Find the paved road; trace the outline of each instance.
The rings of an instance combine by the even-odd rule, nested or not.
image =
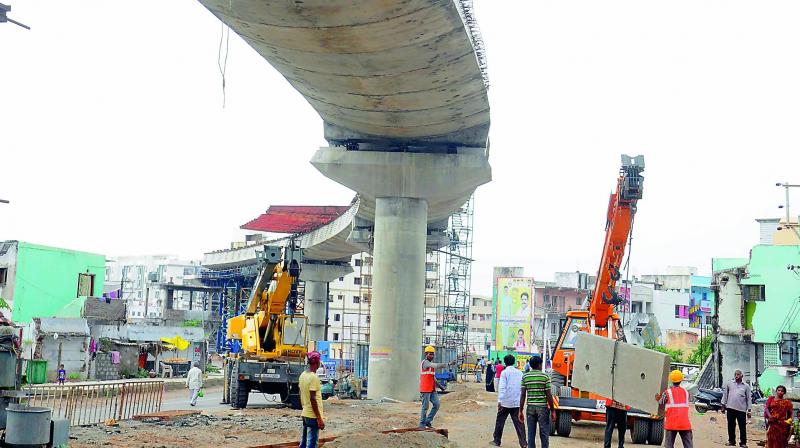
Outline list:
[[[196,406],[193,409],[189,404],[189,394],[188,390],[169,392],[164,394],[161,410],[179,410],[192,409],[213,411],[230,409],[229,405],[220,403],[222,399],[222,388],[212,388],[204,391],[205,397],[198,398]],[[267,395],[259,393],[251,393],[248,402],[248,408],[262,408],[280,406],[278,395]]]

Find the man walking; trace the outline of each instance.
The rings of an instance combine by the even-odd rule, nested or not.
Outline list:
[[[499,386],[498,383],[499,383],[499,379],[504,368],[503,364],[500,361],[499,357],[497,357],[494,364],[495,371],[494,376],[494,387],[495,391],[497,391]]]
[[[425,358],[421,363],[420,386],[420,391],[422,399],[420,420],[419,425],[420,428],[432,428],[432,421],[439,409],[440,405],[438,394],[435,387],[439,387],[443,392],[446,389],[436,381],[435,376],[436,369],[456,365],[457,359],[447,363],[436,363],[432,362],[436,351],[432,345],[425,348]],[[433,407],[428,415],[428,408],[431,403]]]
[[[730,381],[723,389],[723,396],[721,402],[723,413],[727,413],[728,439],[727,446],[736,446],[735,430],[738,423],[740,435],[740,439],[739,447],[743,448],[747,448],[746,425],[746,419],[751,417],[752,397],[751,386],[743,381],[743,373],[737,369],[734,374],[734,380]]]
[[[522,373],[515,366],[516,360],[514,356],[509,354],[504,357],[505,368],[502,373],[498,385],[498,408],[495,427],[493,436],[493,440],[490,444],[494,446],[500,446],[504,427],[508,416],[510,416],[515,428],[520,446],[522,448],[527,448],[524,423],[519,416],[520,412],[520,401],[518,398],[522,385]]]
[[[190,392],[190,406],[196,406],[196,402],[200,391],[202,388],[202,372],[199,367],[199,363],[194,361],[193,366],[187,373],[186,386]]]
[[[300,375],[299,382],[300,395],[302,410],[303,430],[299,448],[318,448],[319,431],[324,430],[325,426],[321,393],[321,383],[319,377],[316,372],[320,365],[320,353],[313,351],[307,354],[308,365],[306,370]]]
[[[624,448],[625,435],[627,428],[627,412],[631,407],[610,399],[606,399],[606,423],[604,437],[604,448],[611,448],[614,427],[616,426],[618,431],[618,448]]]
[[[689,392],[680,386],[684,376],[680,370],[673,370],[669,376],[669,381],[674,385],[663,393],[656,394],[656,400],[665,405],[665,420],[664,424],[665,432],[665,448],[674,448],[674,441],[679,434],[684,448],[693,448],[693,436],[689,414]]]
[[[483,357],[480,357],[480,358],[476,364],[475,370],[476,376],[476,382],[481,384],[482,380],[482,376],[483,370],[485,367],[485,361]]]
[[[539,425],[539,434],[542,448],[549,448],[549,441],[551,422],[556,417],[554,401],[551,392],[551,384],[550,377],[542,371],[542,358],[538,355],[533,355],[529,361],[531,370],[523,375],[519,403],[520,407],[518,416],[520,420],[527,416],[527,439],[529,448],[536,448],[536,426]],[[528,406],[527,412],[523,413],[526,402]]]

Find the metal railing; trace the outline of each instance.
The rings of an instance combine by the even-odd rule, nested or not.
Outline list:
[[[163,397],[164,381],[115,381],[60,385],[33,385],[25,388],[29,395],[27,402],[31,406],[52,408],[52,418],[68,419],[72,426],[89,425],[104,422],[109,419],[120,420],[130,419],[137,415],[160,411]]]

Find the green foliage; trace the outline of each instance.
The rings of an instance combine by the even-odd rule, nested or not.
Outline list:
[[[220,368],[210,364],[208,364],[206,368],[206,372],[209,373],[217,373],[221,372]]]
[[[113,342],[110,338],[104,337],[102,337],[98,339],[99,345],[98,343],[99,347],[98,346],[99,351],[103,352],[107,352],[111,351],[112,346]]]
[[[139,368],[139,369],[136,376],[138,377],[136,378],[148,378],[149,376],[148,371],[142,368]]]
[[[182,326],[185,327],[201,327],[203,323],[202,320],[187,320],[183,322]]]
[[[70,380],[79,380],[81,379],[81,375],[78,373],[71,373],[67,375],[67,378]]]
[[[6,309],[11,310],[11,309],[9,305],[4,299],[0,297],[0,309]]]
[[[684,362],[684,354],[682,350],[674,350],[663,346],[659,346],[651,344],[646,344],[645,348],[658,352],[666,354],[671,357],[671,362],[681,363]]]
[[[691,364],[697,364],[702,366],[705,362],[707,358],[711,355],[712,351],[712,336],[710,335],[702,338],[698,347],[693,350],[688,357],[686,361]]]

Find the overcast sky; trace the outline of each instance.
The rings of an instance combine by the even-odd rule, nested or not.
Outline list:
[[[491,266],[522,266],[536,279],[551,280],[555,271],[596,272],[603,240],[608,195],[614,187],[621,153],[646,155],[645,188],[634,230],[632,273],[656,273],[671,265],[694,265],[707,274],[712,257],[746,256],[759,235],[754,218],[779,216],[784,191],[774,186],[776,181],[800,182],[798,149],[800,114],[799,2],[793,1],[591,1],[474,0],[487,49],[490,75],[492,181],[476,194],[473,293],[491,293]],[[11,1],[11,17],[33,27],[31,31],[0,23],[0,195],[12,203],[0,206],[0,239],[15,239],[112,255],[170,253],[196,258],[242,237],[238,227],[274,204],[349,204],[353,192],[321,176],[308,162],[316,149],[324,144],[321,118],[266,61],[234,34],[230,38],[225,109],[217,60],[221,23],[196,1]]]

